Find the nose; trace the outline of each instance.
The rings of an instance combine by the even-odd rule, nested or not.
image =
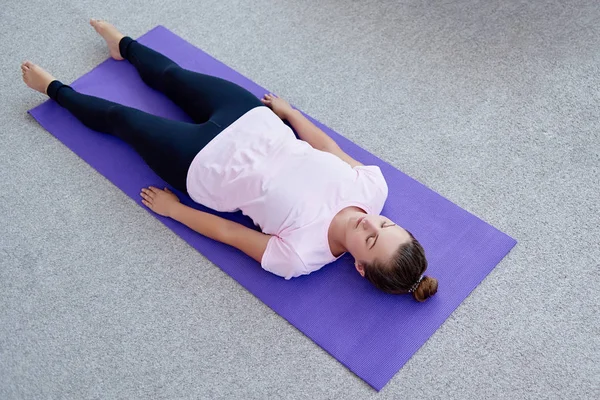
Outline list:
[[[375,229],[376,230],[375,224],[368,218],[365,217],[361,222],[362,227],[366,230],[371,231]]]

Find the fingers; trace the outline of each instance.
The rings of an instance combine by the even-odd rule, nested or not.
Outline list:
[[[168,217],[170,211],[173,207],[173,202],[180,202],[177,197],[168,187],[164,187],[162,190],[153,186],[150,186],[146,188],[141,188],[140,193],[142,204],[159,215]]]
[[[152,208],[152,200],[149,196],[142,192],[140,194],[142,198],[142,203],[149,208]]]
[[[141,191],[140,195],[145,199],[151,203],[152,203],[154,199],[158,194],[160,191],[160,189],[158,189],[152,186],[151,186],[147,188],[142,188]]]
[[[142,203],[150,207],[151,206],[154,199],[153,198],[153,194],[148,194],[153,192],[146,190],[148,189],[142,189],[140,195],[142,198]]]
[[[267,93],[269,94],[265,94],[263,98],[259,100],[262,102],[262,103],[272,108],[273,107],[273,103],[277,97],[271,93]]]
[[[149,186],[148,188],[142,188],[141,191],[153,197],[157,194],[164,190],[164,191],[171,192],[168,187],[166,187],[162,190],[153,186]]]
[[[150,189],[153,187],[149,187],[151,188],[142,188],[140,194],[142,198],[142,204],[149,208],[153,211],[154,199],[156,195],[156,193]]]
[[[163,190],[167,192],[172,193],[172,191],[167,187],[163,188],[162,190],[153,186],[149,186],[148,188],[142,188],[140,194],[144,194],[148,196],[149,198],[153,198]]]
[[[162,190],[153,186],[149,186],[148,188],[142,188],[140,194],[142,198],[142,203],[152,209],[152,207],[156,198]],[[167,186],[164,189],[165,192],[173,194],[173,193]]]

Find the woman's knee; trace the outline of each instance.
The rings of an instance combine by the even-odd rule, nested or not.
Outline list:
[[[106,113],[106,122],[110,130],[114,134],[130,131],[136,127],[140,120],[140,116],[136,115],[141,111],[132,108],[120,105],[114,105],[109,107]]]
[[[125,115],[123,111],[123,107],[119,105],[113,105],[108,108],[106,112],[107,120],[114,123],[115,122],[121,122],[125,120]]]
[[[182,68],[178,65],[174,63],[172,63],[163,70],[162,76],[164,80],[177,80],[178,75],[182,70]]]

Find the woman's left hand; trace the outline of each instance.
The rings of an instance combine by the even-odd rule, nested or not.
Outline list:
[[[171,211],[174,205],[180,202],[177,196],[166,187],[162,190],[152,186],[147,187],[149,188],[142,188],[140,194],[142,198],[142,203],[158,214],[163,216],[170,217],[171,215]]]

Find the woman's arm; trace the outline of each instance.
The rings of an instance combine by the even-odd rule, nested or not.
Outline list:
[[[287,120],[296,132],[300,138],[308,143],[314,148],[319,150],[323,150],[334,147],[335,141],[305,117],[300,111],[293,109],[288,102],[271,94],[267,94],[261,100],[265,105],[271,108],[273,112],[283,120]]]
[[[162,190],[153,186],[141,189],[141,195],[143,204],[159,215],[169,217],[187,226],[197,232],[212,239],[235,247],[250,256],[262,265],[262,259],[271,236],[209,213],[200,211],[180,203],[178,197],[167,188]]]
[[[286,101],[271,94],[266,94],[261,101],[266,105],[272,109],[275,114],[279,116],[282,120],[287,120],[301,139],[310,144],[313,148],[334,154],[347,163],[352,167],[358,166],[363,164],[354,159],[344,152],[334,140],[309,120],[299,111],[294,109]]]
[[[344,152],[335,141],[319,128],[316,126],[301,113],[296,110],[292,110],[287,118],[287,119],[301,138],[309,143],[313,148],[334,154],[347,163],[352,167],[358,166],[363,164],[354,159]]]
[[[171,210],[170,217],[187,226],[197,232],[210,238],[237,248],[260,263],[266,249],[268,241],[271,236],[249,228],[238,223],[219,217],[215,215],[194,209],[180,203],[176,203]]]
[[[297,133],[300,138],[301,139],[309,143],[313,148],[324,151],[337,146],[336,142],[329,136],[304,116],[299,110],[291,109],[285,116],[285,118]]]

